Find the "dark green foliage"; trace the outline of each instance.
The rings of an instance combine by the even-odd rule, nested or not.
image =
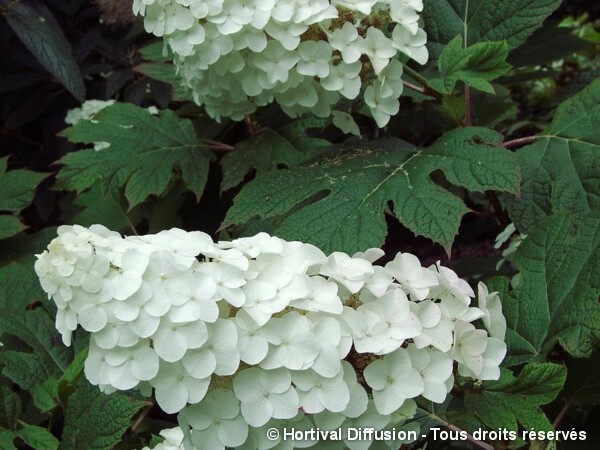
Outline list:
[[[598,175],[600,171],[600,135],[597,130],[600,125],[600,80],[596,80],[580,92],[559,106],[549,127],[536,137],[535,143],[517,150],[517,154],[523,173],[521,195],[510,200],[509,212],[519,230],[526,233],[554,212],[565,210],[571,211],[579,218],[593,210],[600,209],[600,181]]]
[[[310,146],[295,147],[292,143],[273,130],[265,129],[238,144],[235,148],[222,159],[223,173],[222,190],[228,190],[240,184],[248,173],[255,171],[257,175],[278,169],[282,166],[290,167],[295,166],[305,161],[315,154],[315,150]]]
[[[452,184],[480,192],[492,189],[517,193],[520,176],[516,163],[511,154],[499,147],[500,136],[491,130],[472,128],[449,132],[432,146],[421,150],[402,141],[390,139],[349,145],[326,153],[323,157],[308,164],[288,171],[273,171],[262,176],[247,185],[237,197],[225,220],[225,226],[243,223],[257,216],[264,218],[282,217],[275,229],[277,234],[290,239],[299,239],[313,243],[326,251],[340,250],[351,253],[362,249],[381,246],[386,236],[384,210],[388,202],[392,201],[395,216],[408,228],[416,234],[425,236],[441,244],[449,251],[462,217],[468,210],[461,200],[434,183],[430,176],[436,170],[441,170]]]
[[[463,47],[463,40],[462,36],[456,36],[444,49],[438,61],[438,67],[441,78],[430,80],[429,85],[440,92],[446,94],[452,93],[458,80],[476,89],[493,94],[494,89],[490,82],[507,73],[511,67],[506,61],[508,54],[508,46],[506,41],[480,42],[467,48]]]
[[[597,211],[577,222],[572,214],[559,214],[552,217],[531,233],[518,250],[516,264],[521,273],[521,281],[517,289],[505,297],[504,309],[510,329],[506,339],[511,351],[509,361],[513,363],[531,359],[544,360],[558,342],[565,351],[576,357],[589,357],[600,342],[600,305],[598,301],[600,289],[600,218]]]
[[[434,51],[434,55],[456,36],[461,35],[465,37],[465,44],[469,46],[479,42],[506,40],[510,48],[515,48],[522,44],[560,4],[562,0],[515,0],[500,2],[493,0],[430,0],[424,2],[424,18],[430,44]]]
[[[125,188],[125,194],[132,208],[150,196],[163,194],[174,176],[175,169],[187,187],[199,198],[202,194],[208,175],[208,167],[213,155],[198,142],[190,121],[179,118],[170,110],[161,111],[156,118],[146,110],[129,104],[115,104],[104,109],[94,117],[94,121],[83,121],[64,131],[63,135],[74,142],[90,144],[96,142],[109,142],[111,146],[100,151],[85,150],[69,154],[60,161],[65,166],[58,175],[59,186],[69,190],[83,191],[101,180],[104,194],[115,194],[121,187]]]
[[[549,403],[557,397],[565,381],[566,371],[563,366],[549,363],[537,364],[532,363],[524,367],[520,374],[516,378],[509,370],[503,370],[499,380],[484,382],[481,389],[469,391],[464,398],[465,405],[475,414],[492,430],[504,429],[509,430],[518,430],[517,422],[528,430],[532,428],[538,431],[549,431],[553,429],[550,423],[541,410],[540,407]]]
[[[441,259],[474,285],[481,280],[500,294],[508,324],[508,351],[499,380],[482,382],[457,377],[452,400],[442,405],[422,405],[422,430],[443,420],[469,430],[548,430],[564,403],[577,407],[593,420],[600,404],[598,384],[600,329],[600,97],[600,36],[585,16],[561,21],[574,2],[563,2],[562,12],[540,26],[561,5],[561,0],[425,0],[423,16],[431,59],[424,68],[408,62],[402,79],[406,82],[399,113],[382,131],[361,113],[366,105],[346,100],[336,105],[337,121],[306,116],[290,120],[277,108],[261,108],[243,123],[211,122],[183,85],[162,42],[142,32],[139,23],[127,28],[101,26],[99,12],[89,1],[54,0],[50,2],[0,0],[3,62],[0,75],[0,333],[0,450],[130,450],[163,441],[155,435],[169,424],[156,408],[137,416],[148,403],[129,393],[104,394],[85,380],[86,335],[76,331],[74,348],[66,348],[54,326],[55,307],[41,290],[33,268],[34,254],[42,252],[61,223],[100,224],[127,234],[155,233],[174,226],[208,232],[219,240],[266,231],[288,239],[311,242],[326,251],[352,252],[383,246],[389,258],[399,251],[411,251],[429,264]],[[66,129],[65,113],[87,99],[118,100],[93,118]],[[494,238],[511,220],[524,241],[498,270],[500,250],[491,249]],[[497,444],[497,448],[539,445],[519,440]],[[427,449],[440,450],[447,443],[428,441]],[[100,141],[111,145],[98,152],[89,147]],[[573,426],[584,428],[583,419],[572,413]],[[332,122],[359,136],[360,140],[332,126]],[[158,115],[150,114],[148,106],[160,106]]]
[[[2,374],[9,378],[23,388],[29,390],[51,376],[60,376],[67,367],[72,356],[72,350],[58,344],[53,319],[43,308],[38,308],[33,311],[19,314],[14,311],[6,310],[0,311],[0,333],[17,337],[23,341],[29,348],[22,351],[8,350],[0,353],[0,365],[2,365]]]
[[[118,394],[107,395],[99,392],[97,387],[84,383],[68,398],[65,419],[65,425],[61,442],[61,450],[78,450],[84,448],[90,450],[109,450],[117,443],[131,422],[131,418],[142,406],[141,402],[133,401],[125,396]]]
[[[16,2],[4,1],[0,2],[5,6],[9,5],[10,10],[6,17],[7,21],[15,32],[40,63],[64,85],[74,97],[81,101],[85,101],[85,88],[82,75],[72,53],[72,49],[62,30],[49,9],[42,3],[27,0]]]
[[[19,218],[9,213],[17,213],[28,206],[33,199],[37,185],[48,175],[21,169],[7,171],[8,158],[0,158],[0,191],[2,194],[0,198],[0,240],[14,235],[25,229]]]

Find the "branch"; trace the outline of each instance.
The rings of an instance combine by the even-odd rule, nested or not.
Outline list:
[[[145,402],[144,409],[140,415],[130,428],[133,432],[137,429],[147,416],[148,414],[151,410],[155,403],[147,401],[149,402]]]
[[[508,141],[505,142],[501,145],[506,148],[512,148],[519,147],[530,144],[534,142],[541,137],[535,135],[533,136],[528,136]]]
[[[465,85],[465,110],[464,123],[466,127],[472,126],[472,113],[471,88],[466,83]]]
[[[220,142],[209,140],[202,140],[202,145],[203,145],[209,149],[217,151],[230,151],[234,149],[234,147],[230,145]]]
[[[486,195],[493,208],[495,214],[499,224],[504,227],[508,226],[510,221],[507,215],[502,207],[498,197],[495,192],[491,191],[486,191]]]
[[[425,90],[424,87],[402,80],[403,84],[407,87],[416,91],[420,93],[425,94]]]
[[[552,423],[553,428],[556,429],[562,421],[569,410],[570,409],[570,405],[569,403],[565,403],[563,407],[555,419]]]
[[[466,433],[467,437],[467,441],[480,448],[484,450],[494,450],[493,446],[485,442],[476,439],[474,436],[455,425],[449,423],[434,413],[428,411],[424,409],[419,407],[418,409],[432,419],[436,421],[445,427],[452,431],[456,431],[462,433]]]

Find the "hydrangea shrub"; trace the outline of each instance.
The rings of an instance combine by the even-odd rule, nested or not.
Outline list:
[[[345,428],[357,423],[381,428],[416,415],[416,397],[443,404],[454,383],[454,364],[459,375],[480,380],[497,380],[500,376],[499,366],[506,353],[506,325],[499,298],[480,283],[476,300],[470,285],[440,263],[425,268],[413,254],[400,253],[384,266],[373,263],[384,255],[378,248],[351,255],[337,251],[327,256],[312,244],[288,241],[266,234],[215,243],[206,233],[173,229],[153,235],[124,237],[97,224],[87,228],[75,225],[58,227],[58,235],[36,261],[35,268],[43,288],[57,306],[56,326],[68,346],[78,325],[90,334],[90,349],[84,366],[87,379],[106,393],[137,388],[145,396],[153,393],[159,406],[168,413],[178,413],[183,433],[196,448],[263,448],[266,429],[292,423],[297,427]]]
[[[209,0],[133,0],[134,13],[143,16],[146,31],[162,37],[175,56],[174,62],[186,85],[192,89],[195,101],[212,117],[218,120],[225,116],[239,121],[259,107],[276,101],[291,118],[309,112],[320,117],[329,117],[335,104],[341,99],[353,100],[361,96],[379,126],[384,126],[399,109],[398,99],[403,89],[402,77],[403,66],[398,57],[411,58],[423,65],[428,61],[427,35],[419,25],[419,14],[423,9],[423,0]]]
[[[594,376],[600,369],[600,205],[599,160],[600,86],[594,8],[559,0],[264,0],[110,0],[131,11],[118,23],[140,18],[132,29],[110,27],[89,2],[20,0],[3,9],[3,34],[11,45],[1,92],[5,124],[2,138],[7,154],[0,162],[0,449],[85,450],[289,449],[294,447],[333,450],[463,447],[495,448],[554,447],[592,438],[600,393]],[[408,253],[382,255],[382,245],[451,258],[458,275],[438,263],[431,267]],[[63,228],[33,269],[34,259],[56,236],[55,224],[82,224]],[[356,428],[379,432],[375,441],[359,440]],[[281,440],[270,431],[297,430],[301,436]],[[422,247],[425,239],[443,245]]]

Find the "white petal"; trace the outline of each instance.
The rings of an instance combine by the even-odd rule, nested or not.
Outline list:
[[[159,359],[155,351],[150,348],[145,348],[136,352],[131,365],[131,369],[134,376],[140,380],[148,381],[157,375],[159,367]]]
[[[93,305],[87,305],[79,310],[78,314],[78,318],[81,325],[86,331],[93,332],[98,332],[106,326],[108,318],[106,313],[104,309],[100,307]]]
[[[169,336],[160,334],[160,338],[154,338],[154,348],[159,357],[164,360],[170,362],[175,362],[181,360],[187,351],[188,347],[186,339],[180,333],[169,333]]]
[[[188,391],[183,382],[176,382],[167,389],[157,388],[155,390],[155,394],[156,400],[162,410],[169,414],[177,413],[185,406],[188,400]]]
[[[130,322],[136,319],[139,315],[140,311],[140,307],[128,301],[119,301],[115,302],[112,310],[116,318],[125,322]]]

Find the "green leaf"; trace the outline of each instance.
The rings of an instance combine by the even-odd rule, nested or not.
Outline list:
[[[50,377],[42,383],[34,387],[32,395],[34,405],[42,412],[48,412],[55,408],[58,404],[58,380],[54,377]]]
[[[223,179],[220,190],[225,191],[234,187],[241,183],[246,175],[254,170],[259,174],[278,169],[282,165],[289,167],[297,165],[313,155],[304,153],[276,132],[269,129],[265,129],[236,145],[234,149],[226,154],[221,163],[223,168]]]
[[[163,40],[157,40],[139,49],[139,53],[143,59],[147,61],[160,62],[171,62],[173,59],[173,54],[168,45],[167,46]]]
[[[464,118],[466,110],[466,104],[464,96],[445,95],[442,99],[442,105],[440,106],[440,110],[443,114],[451,119],[458,125],[461,123]]]
[[[15,213],[27,207],[33,201],[37,185],[49,174],[38,173],[23,169],[12,170],[7,172],[7,167],[8,157],[0,158],[0,191],[2,194],[0,197],[0,212],[8,212]],[[26,228],[16,216],[1,214],[0,217],[0,239],[8,238],[17,234]]]
[[[17,450],[13,443],[15,436],[14,432],[8,430],[4,430],[0,428],[0,448],[3,450]]]
[[[119,441],[131,422],[133,415],[143,406],[143,402],[133,401],[123,395],[115,393],[108,395],[101,393],[96,386],[92,386],[87,383],[82,383],[68,399],[65,415],[65,423],[60,450],[109,450]]]
[[[161,111],[158,116],[151,115],[146,109],[123,103],[116,103],[104,109],[94,117],[94,121],[81,121],[61,134],[76,143],[110,142],[111,146],[101,151],[83,150],[68,154],[59,161],[65,165],[58,174],[59,186],[65,189],[82,191],[94,185],[98,180],[102,180],[105,194],[117,192],[119,188],[124,187],[126,196],[132,207],[140,203],[151,195],[159,195],[165,192],[176,171],[180,174],[184,184],[200,198],[207,180],[209,164],[214,155],[198,143],[192,124],[189,120],[178,118],[173,111],[165,110]]]
[[[7,172],[6,170],[8,157],[0,158],[0,192],[2,192],[2,196],[0,196],[0,211],[4,211],[17,212],[27,207],[32,201],[34,197],[36,189],[40,182],[48,176],[48,174],[34,172],[23,169],[12,170]]]
[[[464,36],[466,45],[470,46],[479,42],[506,40],[510,49],[516,48],[524,42],[561,3],[561,0],[508,0],[500,2],[496,0],[426,0],[424,4],[423,16],[428,37],[428,45],[432,51],[433,57],[440,54],[443,45],[447,44],[458,35]]]
[[[175,227],[182,228],[182,219],[179,211],[186,197],[185,192],[183,188],[175,188],[158,200],[148,205],[143,208],[142,214],[148,225],[148,233],[157,233],[163,230]]]
[[[0,215],[0,239],[3,239],[11,237],[21,232],[26,228],[19,219],[11,215]]]
[[[153,448],[158,445],[164,442],[165,439],[163,437],[155,435],[152,435],[149,444],[150,447]]]
[[[332,122],[338,129],[344,133],[359,136],[361,135],[360,130],[358,126],[353,117],[349,114],[342,111],[332,110]]]
[[[134,71],[142,74],[149,78],[169,84],[172,88],[173,92],[173,100],[178,101],[193,101],[192,93],[190,89],[183,85],[183,80],[176,71],[175,67],[172,63],[173,59],[173,54],[165,43],[161,40],[150,44],[140,49],[139,52],[143,59],[150,62],[143,63],[134,67]]]
[[[0,265],[10,264],[14,262],[18,262],[24,265],[29,270],[31,270],[30,275],[33,276],[33,268],[35,260],[35,255],[40,253],[46,248],[48,244],[56,235],[56,227],[51,226],[44,228],[38,232],[33,234],[28,234],[22,233],[5,240],[0,240]]]
[[[35,386],[43,382],[49,375],[39,370],[41,365],[37,358],[33,354],[15,351],[5,351],[0,353],[0,368],[2,368],[2,374],[24,389],[32,392]]]
[[[257,216],[261,218],[279,218],[274,232],[281,237],[311,242],[326,251],[343,251],[351,253],[365,248],[381,246],[386,236],[385,208],[393,201],[394,215],[416,234],[425,236],[449,249],[456,234],[462,217],[468,210],[461,200],[434,182],[429,175],[441,169],[450,183],[480,192],[493,189],[516,193],[519,182],[518,168],[512,154],[499,147],[501,136],[491,130],[476,128],[454,130],[446,134],[430,147],[420,150],[398,139],[383,139],[335,149],[306,165],[286,170],[269,172],[248,183],[237,196],[225,220],[224,226],[245,223]]]
[[[531,233],[523,242],[516,253],[515,262],[520,272],[521,280],[518,290],[504,297],[504,308],[508,326],[507,341],[510,351],[509,361],[514,363],[535,358],[544,358],[558,342],[567,352],[576,357],[588,357],[600,342],[600,305],[597,298],[600,293],[600,214],[596,212],[576,223],[572,214],[556,214]]]
[[[533,428],[537,431],[550,431],[554,429],[540,408],[540,406],[547,404],[556,398],[564,383],[566,375],[564,366],[549,363],[539,364],[531,363],[524,367],[519,376],[515,378],[509,370],[503,368],[499,381],[485,381],[481,390],[467,390],[463,401],[472,413],[476,414],[491,430],[505,429],[514,431],[518,430],[517,423],[528,429]]]
[[[85,99],[85,87],[81,73],[73,55],[71,46],[49,9],[43,3],[26,0],[13,2],[8,9],[9,13],[5,16],[8,23],[16,34],[42,65],[64,85],[70,93],[82,103]]]
[[[143,63],[134,67],[134,71],[142,74],[149,78],[157,80],[171,85],[173,89],[173,100],[178,101],[193,101],[193,98],[191,90],[183,85],[181,77],[175,72],[175,66],[171,63],[166,63],[153,62],[149,63]]]
[[[114,231],[121,231],[126,230],[132,233],[133,227],[140,219],[140,212],[138,207],[127,211],[126,202],[122,195],[119,196],[118,193],[102,196],[101,187],[98,182],[90,189],[78,195],[74,201],[75,205],[84,208],[73,217],[72,222],[84,226],[89,226],[93,224],[101,224]]]
[[[78,381],[82,374],[84,369],[84,364],[86,359],[88,355],[88,349],[87,347],[81,351],[77,354],[73,360],[65,370],[59,381],[61,383],[65,383],[73,385]]]
[[[509,213],[520,232],[527,233],[548,216],[557,211],[565,210],[572,211],[579,219],[591,210],[600,208],[600,139],[600,80],[596,80],[585,89],[559,106],[549,127],[540,135],[535,143],[517,150],[517,154],[522,171],[521,195],[509,201]]]
[[[310,153],[314,156],[324,151],[328,150],[331,145],[329,141],[311,135],[311,131],[321,131],[328,125],[328,120],[310,116],[302,119],[296,120],[278,129],[277,132],[297,148],[306,153]]]
[[[462,36],[457,36],[445,48],[438,61],[438,66],[441,78],[429,80],[429,85],[440,92],[446,94],[451,94],[457,81],[462,81],[475,89],[494,94],[494,89],[490,82],[508,72],[511,67],[506,61],[508,54],[508,46],[506,41],[486,42],[480,42],[464,49]]]
[[[46,294],[41,290],[38,278],[33,270],[27,270],[23,265],[16,263],[11,263],[8,265],[0,268],[0,310],[9,309],[22,310],[32,303],[46,298]]]
[[[7,386],[3,385],[0,385],[0,426],[11,429],[15,428],[22,409],[21,401],[18,395]]]
[[[68,366],[72,358],[72,350],[63,346],[60,342],[60,338],[54,326],[54,319],[42,308],[38,308],[32,311],[4,310],[0,311],[0,335],[11,335],[17,337],[27,345],[31,351],[8,351],[0,353],[0,365],[3,366],[2,373],[26,390],[32,390],[34,386],[41,383],[51,376],[60,377]]]
[[[57,450],[60,442],[46,429],[38,426],[26,425],[16,433],[20,438],[34,450]]]
[[[88,347],[86,347],[78,353],[57,383],[57,397],[61,403],[64,403],[75,390],[84,370],[84,366],[88,353]]]

